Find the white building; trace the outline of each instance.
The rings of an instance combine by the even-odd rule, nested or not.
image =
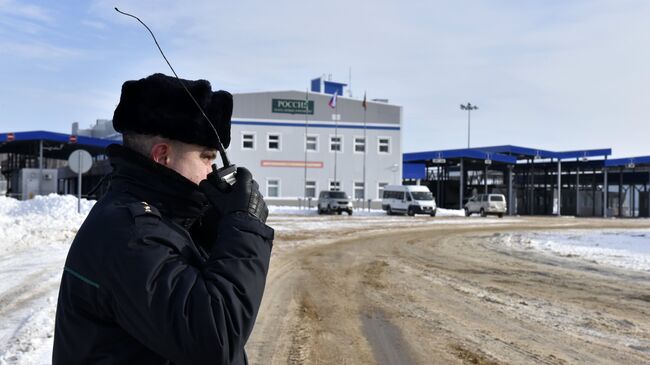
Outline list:
[[[293,202],[302,197],[317,197],[320,190],[335,189],[344,191],[355,199],[379,199],[382,186],[389,184],[401,184],[402,178],[401,124],[403,108],[383,102],[368,101],[364,110],[362,100],[338,97],[335,109],[328,105],[332,95],[319,93],[292,91],[245,93],[235,94],[230,147],[228,153],[232,163],[249,168],[260,185],[261,192],[268,198],[283,198]],[[364,158],[365,162],[365,185],[364,180]]]

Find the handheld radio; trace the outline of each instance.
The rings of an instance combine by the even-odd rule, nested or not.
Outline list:
[[[190,97],[212,129],[215,135],[217,142],[217,149],[223,163],[223,167],[217,168],[216,162],[212,164],[212,172],[207,176],[211,179],[217,179],[219,187],[229,189],[236,181],[236,166],[230,163],[220,138],[214,125],[202,108],[179,77],[164,54],[155,36],[149,27],[144,22],[134,15],[121,11],[116,6],[115,9],[118,13],[134,18],[146,28],[152,37],[158,49],[179,83]]]

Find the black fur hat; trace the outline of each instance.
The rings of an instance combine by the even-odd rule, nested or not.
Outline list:
[[[158,73],[139,80],[126,81],[122,87],[120,102],[115,110],[113,118],[113,125],[115,130],[122,133],[132,132],[141,134],[156,135],[183,142],[217,148],[217,140],[214,132],[190,97],[175,77],[171,77]],[[207,80],[182,80],[187,88],[197,101],[213,124],[217,131],[224,148],[229,147],[230,139],[231,119],[233,107],[232,94],[222,90],[213,93],[210,84]]]

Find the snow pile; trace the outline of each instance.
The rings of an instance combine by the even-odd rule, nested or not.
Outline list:
[[[438,208],[436,214],[436,216],[445,217],[460,217],[465,216],[465,214],[464,210],[460,209],[450,209]]]
[[[15,364],[45,364],[51,362],[51,355],[57,294],[62,270],[69,245],[95,202],[81,199],[81,213],[77,212],[77,197],[52,194],[47,196],[37,196],[32,200],[20,201],[12,198],[0,197],[0,278],[0,317],[0,344],[0,365]]]
[[[499,242],[516,247],[530,248],[565,257],[570,257],[606,265],[615,266],[620,268],[644,271],[650,271],[650,230],[640,229],[632,230],[578,230],[558,232],[534,232],[522,234],[506,234],[499,237]]]
[[[77,198],[70,195],[61,195],[51,194],[46,196],[37,196],[33,199],[25,201],[19,201],[12,198],[0,197],[0,252],[12,251],[39,245],[55,243],[70,243],[83,221],[95,202],[82,199],[81,204],[81,213],[77,213]]]

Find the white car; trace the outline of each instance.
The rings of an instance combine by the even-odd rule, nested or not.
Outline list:
[[[474,213],[480,214],[483,218],[489,214],[492,215],[496,215],[501,219],[507,212],[507,206],[505,196],[501,194],[479,194],[469,199],[464,208],[466,217]]]
[[[434,197],[427,186],[415,185],[388,185],[384,187],[382,199],[382,209],[386,211],[388,215],[396,213],[412,216],[416,214],[427,214],[435,217],[437,209]]]

